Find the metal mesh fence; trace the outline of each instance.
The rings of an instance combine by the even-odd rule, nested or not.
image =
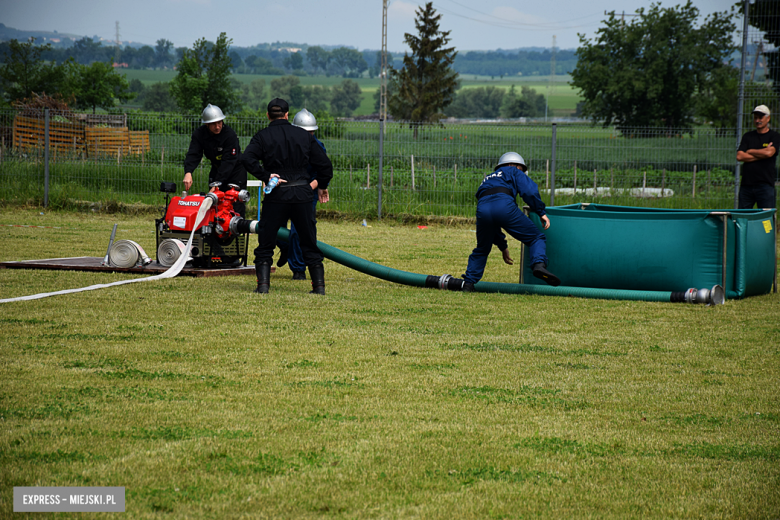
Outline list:
[[[321,121],[317,136],[324,142],[335,169],[328,208],[356,216],[421,215],[474,216],[476,201],[474,194],[484,175],[492,171],[499,156],[513,150],[525,157],[531,177],[537,182],[545,202],[550,203],[555,165],[555,204],[594,202],[635,206],[728,208],[733,206],[736,130],[696,129],[692,134],[658,129],[616,129],[577,124],[556,125],[556,161],[552,161],[553,125],[547,124],[448,122],[440,126],[418,126],[390,121],[384,129],[381,185],[379,174],[379,121]],[[163,197],[158,192],[160,181],[174,181],[181,185],[184,159],[192,132],[200,123],[197,117],[179,115],[127,114],[125,130],[104,124],[90,127],[88,123],[59,116],[49,122],[49,202],[56,206],[75,200],[159,204]],[[16,111],[0,111],[0,176],[6,188],[5,197],[41,203],[44,195],[44,141],[37,126],[22,127]],[[237,133],[244,149],[253,135],[268,123],[254,119],[228,118],[227,122]],[[207,190],[208,160],[194,174],[195,190]],[[124,131],[131,134],[125,141],[116,136]]]
[[[744,88],[744,115],[742,123],[743,129],[748,130],[753,129],[752,109],[762,104],[769,107],[773,115],[772,119],[776,120],[775,114],[780,114],[780,4],[775,0],[756,0],[747,4],[748,16],[748,23],[745,53]],[[739,30],[739,35],[742,42],[743,31]]]

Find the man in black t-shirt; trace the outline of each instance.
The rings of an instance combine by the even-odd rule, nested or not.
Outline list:
[[[775,182],[777,181],[776,158],[778,154],[777,148],[780,144],[780,134],[769,128],[770,116],[770,111],[766,105],[758,105],[753,112],[755,130],[745,133],[738,148],[737,155],[737,160],[743,163],[738,201],[738,209],[752,209],[755,203],[760,208],[776,208]]]
[[[184,161],[185,174],[183,181],[185,190],[189,191],[193,184],[192,173],[201,162],[204,155],[211,163],[211,168],[209,174],[209,184],[216,182],[221,182],[220,191],[229,191],[229,184],[237,184],[240,190],[247,188],[247,173],[241,161],[241,150],[238,137],[234,130],[224,123],[225,116],[219,107],[209,104],[202,112],[202,125],[193,132],[189,148]],[[235,211],[243,217],[245,213],[245,203],[236,201],[233,205]],[[208,191],[215,191],[215,187]]]

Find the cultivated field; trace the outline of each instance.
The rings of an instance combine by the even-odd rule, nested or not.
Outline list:
[[[712,306],[450,292],[407,287],[378,280],[326,260],[327,296],[308,295],[308,282],[292,281],[287,267],[274,273],[270,295],[253,295],[254,277],[177,278],[0,306],[0,459],[0,517],[11,517],[13,486],[124,486],[128,518],[584,518],[777,518],[780,514],[780,296],[773,294]],[[153,216],[84,214],[5,206],[0,212],[0,261],[104,255],[112,224],[119,222],[118,238],[135,239],[151,253],[154,249]],[[321,221],[319,239],[379,264],[419,273],[461,275],[475,240],[472,226],[404,226],[386,222]],[[1,269],[0,299],[128,279],[130,275]],[[496,252],[489,261],[485,281],[516,282],[517,268],[504,265]]]
[[[463,88],[494,86],[509,89],[513,83],[519,93],[521,86],[529,86],[546,96],[550,78],[542,76],[506,78],[492,78],[483,76],[463,75],[461,79]],[[550,99],[550,106],[556,116],[570,116],[576,109],[576,105],[581,100],[576,91],[568,83],[570,76],[556,76]],[[364,96],[360,107],[355,111],[355,115],[366,115],[374,113],[374,94],[379,87],[379,78],[358,78],[353,80],[360,85]],[[156,70],[141,70],[129,69],[123,72],[128,80],[137,79],[141,80],[147,87],[158,82],[171,81],[176,75],[176,71]],[[342,82],[344,78],[337,76],[304,76],[299,78],[302,86],[319,85],[329,88]],[[266,88],[270,89],[271,82],[280,76],[246,74],[236,74],[232,77],[243,83],[249,83],[257,79],[265,80]]]

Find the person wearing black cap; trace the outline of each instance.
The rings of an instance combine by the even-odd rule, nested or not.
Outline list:
[[[755,130],[745,133],[738,148],[737,155],[737,160],[743,163],[738,201],[738,209],[752,209],[755,203],[760,208],[776,208],[776,195],[775,184],[777,180],[776,160],[778,153],[777,148],[780,144],[780,134],[769,128],[770,117],[771,113],[767,105],[758,105],[753,112]]]
[[[184,161],[185,174],[183,180],[184,189],[189,191],[193,184],[192,173],[200,164],[204,155],[210,160],[209,185],[215,182],[221,182],[220,191],[227,191],[229,183],[239,185],[239,190],[246,189],[247,185],[247,173],[240,161],[241,151],[239,140],[235,131],[224,123],[225,116],[219,107],[209,104],[202,112],[202,125],[193,132],[189,148]],[[233,203],[234,210],[243,217],[245,213],[245,203],[237,201]],[[209,190],[214,191],[216,187]]]
[[[289,105],[284,99],[276,98],[269,102],[267,109],[269,125],[255,134],[242,157],[242,161],[248,172],[266,184],[273,177],[279,177],[279,184],[263,199],[258,234],[258,246],[255,250],[255,261],[257,276],[257,293],[268,293],[270,285],[270,269],[278,230],[290,219],[297,229],[304,261],[309,270],[313,294],[325,294],[323,255],[317,246],[316,220],[312,203],[314,196],[322,203],[329,202],[327,187],[333,176],[333,168],[330,160],[311,134],[305,130],[289,123]],[[309,164],[318,176],[312,180],[309,173]]]

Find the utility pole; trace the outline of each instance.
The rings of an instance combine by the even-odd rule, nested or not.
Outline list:
[[[556,35],[553,35],[552,43],[551,58],[551,69],[547,92],[547,99],[545,113],[545,121],[547,121],[548,114],[549,110],[549,99],[552,93],[554,87],[556,63]],[[549,115],[552,117],[552,114]]]
[[[382,31],[382,49],[380,79],[380,99],[379,122],[379,146],[378,169],[378,190],[377,215],[380,220],[382,216],[383,175],[383,152],[384,130],[385,123],[387,116],[387,6],[388,0],[383,0]]]
[[[386,121],[387,117],[387,82],[388,78],[387,51],[387,0],[383,0],[382,34],[381,64],[380,77],[380,101],[379,118]]]
[[[119,64],[120,56],[120,47],[121,45],[120,40],[120,36],[119,21],[115,21],[116,37],[116,45],[114,62]]]

